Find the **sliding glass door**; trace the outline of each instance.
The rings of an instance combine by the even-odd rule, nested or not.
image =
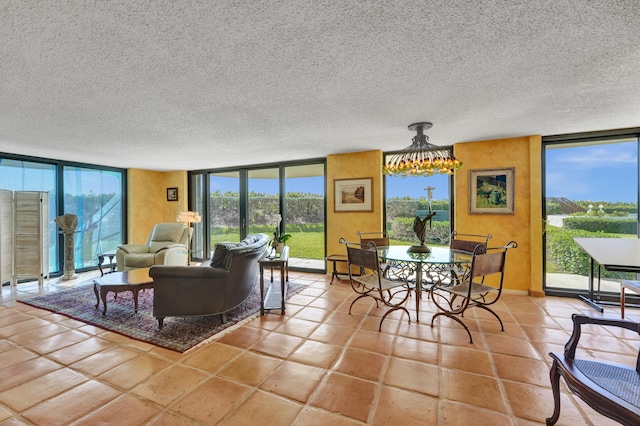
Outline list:
[[[545,235],[545,291],[550,294],[579,294],[588,291],[589,258],[573,240],[574,237],[600,238],[638,238],[638,139],[634,137],[618,137],[570,141],[546,141],[544,148],[544,186],[546,230]],[[619,280],[623,278],[634,278],[632,274],[612,273],[602,270],[601,290],[615,297],[619,292]]]
[[[209,174],[209,214],[202,216],[209,218],[210,249],[212,250],[216,242],[227,241],[239,241],[241,233],[240,230],[241,221],[240,212],[240,172],[213,173]],[[207,208],[204,206],[197,206],[196,209],[201,208]],[[201,189],[205,190],[208,188],[204,187]]]
[[[324,271],[325,243],[325,169],[324,160],[312,163],[260,166],[242,168],[235,170],[190,172],[191,192],[191,209],[203,212],[203,217],[210,218],[200,232],[204,235],[208,232],[209,237],[209,247],[203,247],[194,252],[205,258],[204,253],[209,253],[219,241],[239,241],[249,233],[264,233],[272,237],[276,226],[293,237],[286,242],[290,247],[289,267],[297,270]],[[209,197],[200,197],[193,191],[208,191]],[[208,179],[201,178],[208,175]]]

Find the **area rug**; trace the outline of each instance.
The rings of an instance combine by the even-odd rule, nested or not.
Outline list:
[[[107,311],[106,315],[102,315],[102,302],[96,310],[96,299],[92,285],[88,284],[50,294],[23,299],[18,302],[59,314],[138,340],[183,353],[201,342],[259,312],[260,304],[259,286],[255,287],[253,292],[243,304],[227,313],[227,323],[222,323],[221,314],[203,317],[169,317],[165,319],[163,329],[159,331],[157,319],[153,317],[153,289],[144,290],[139,293],[139,310],[135,313],[132,292],[119,292],[114,300],[114,293],[108,293]],[[306,286],[302,284],[290,283],[287,298],[302,290]]]

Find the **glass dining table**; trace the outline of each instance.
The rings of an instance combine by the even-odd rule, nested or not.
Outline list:
[[[428,290],[435,285],[451,285],[452,279],[457,280],[463,279],[470,269],[472,258],[470,253],[454,250],[447,247],[430,247],[430,253],[417,253],[409,251],[411,246],[405,245],[393,245],[386,247],[378,247],[379,256],[389,265],[387,270],[391,279],[402,279],[414,284],[416,304],[416,321],[419,322],[419,314],[422,295],[422,290]]]

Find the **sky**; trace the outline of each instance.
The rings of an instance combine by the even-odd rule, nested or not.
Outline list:
[[[581,146],[551,145],[545,152],[546,159],[545,174],[546,196],[551,197],[562,197],[572,200],[636,202],[638,195],[638,149],[636,141]],[[16,167],[0,167],[0,182],[5,189],[22,189],[51,191],[51,187],[41,187],[53,183],[53,171],[40,165],[23,162],[13,162],[6,160],[2,166],[12,165]],[[433,200],[448,200],[448,175],[438,175],[429,177],[386,177],[386,197],[409,197],[418,198],[427,196],[426,187],[433,186]],[[120,180],[108,172],[79,169],[71,170],[82,170],[81,174],[72,173],[68,175],[82,179],[66,179],[67,192],[76,193],[106,193],[119,191]],[[324,194],[324,180],[321,176],[310,178],[287,178],[286,183],[286,190],[292,192]],[[276,194],[278,190],[277,179],[252,179],[250,189],[257,192]],[[213,181],[212,190],[231,191],[238,192],[238,179],[220,178]],[[468,176],[468,170],[464,165],[458,172],[464,179]]]
[[[575,201],[636,202],[638,195],[638,147],[636,141],[621,142],[593,145],[569,146],[549,146],[546,151],[545,180],[547,197],[562,197]],[[441,200],[448,199],[448,175],[436,175],[436,176],[416,178],[386,177],[386,197],[409,197],[418,198],[427,196],[426,186],[434,187],[432,200]],[[300,192],[323,193],[323,183],[322,178],[287,179],[287,191]],[[277,187],[274,181],[254,180],[251,189],[258,192],[277,193]],[[458,172],[463,178],[467,178],[468,170],[464,165]]]
[[[562,197],[572,200],[601,201],[612,202],[636,202],[638,195],[638,153],[637,142],[614,143],[586,146],[550,149],[546,149],[546,169],[545,173],[547,197]]]

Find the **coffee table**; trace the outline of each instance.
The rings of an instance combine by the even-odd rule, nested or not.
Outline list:
[[[115,272],[94,280],[94,292],[96,296],[96,303],[95,307],[98,308],[100,303],[100,299],[102,299],[103,305],[103,315],[106,315],[107,305],[107,293],[112,292],[116,293],[127,291],[132,291],[134,302],[134,310],[137,314],[138,306],[138,293],[144,289],[153,288],[153,280],[149,275],[150,268],[142,268],[119,272]]]

